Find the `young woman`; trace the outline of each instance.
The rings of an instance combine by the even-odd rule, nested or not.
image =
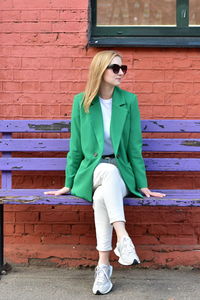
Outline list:
[[[97,244],[97,249],[99,253],[99,258],[98,265],[95,270],[95,278],[93,289],[93,294],[107,294],[112,288],[111,276],[112,274],[112,267],[109,262],[109,254],[112,249],[112,232],[114,227],[117,237],[117,244],[114,252],[119,258],[118,262],[123,265],[130,265],[140,263],[134,246],[125,228],[125,220],[123,203],[123,199],[129,192],[139,197],[147,196],[164,197],[164,194],[150,191],[147,186],[146,174],[143,160],[141,152],[142,144],[140,121],[140,115],[136,95],[121,89],[118,87],[127,71],[127,66],[122,64],[122,58],[120,54],[114,51],[101,51],[94,56],[90,66],[88,81],[84,92],[75,96],[73,105],[72,114],[70,149],[67,158],[66,178],[65,185],[61,190],[47,192],[48,194],[59,195],[69,193],[93,202]]]

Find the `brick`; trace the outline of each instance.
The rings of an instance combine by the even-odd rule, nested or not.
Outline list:
[[[200,110],[200,105],[188,105],[188,117],[198,117]]]
[[[40,13],[41,14],[39,11],[35,10],[21,10],[21,21],[32,21],[36,22],[34,21],[39,21],[40,17]]]
[[[139,93],[152,93],[152,89],[153,87],[152,83],[148,82],[136,82],[134,88],[134,90],[136,94]]]
[[[154,106],[158,105],[159,102],[160,106],[162,104],[164,105],[165,104],[165,100],[164,95],[159,93],[160,94],[146,93],[145,94],[143,93],[140,94],[137,92],[139,104],[141,109],[142,105],[148,105],[150,106],[149,109],[151,109],[151,106]]]
[[[172,106],[167,105],[161,106],[158,105],[158,106],[152,108],[152,111],[153,115],[157,117],[158,118],[169,118],[173,117],[173,110]]]
[[[45,117],[50,116],[48,117],[53,116],[59,116],[60,112],[59,110],[59,106],[57,105],[51,105],[51,109],[48,108],[50,107],[46,105],[42,105],[41,110],[41,115],[43,116],[47,116]]]
[[[134,59],[133,57],[133,66],[136,71],[136,69],[138,70],[143,69],[141,70],[148,69],[152,69],[152,58],[147,57],[143,57],[143,58],[136,59],[136,58]]]
[[[14,105],[14,106],[9,104],[8,105],[4,106],[6,105],[0,105],[1,116],[2,115],[4,117],[8,117],[9,115],[9,118],[13,118],[20,117],[22,116],[22,112],[21,107],[20,105]]]
[[[43,21],[58,21],[60,18],[60,11],[58,10],[54,10],[50,9],[52,10],[45,9],[45,10],[40,11],[40,20]],[[67,19],[69,18],[65,19],[65,20],[69,20]]]
[[[61,10],[60,9],[59,19],[64,21],[66,20],[77,21],[81,22],[83,21],[87,21],[88,17],[88,13],[86,9],[68,9],[64,10],[65,9]]]
[[[25,223],[25,222],[29,223],[31,222],[35,222],[39,221],[39,213],[37,212],[16,212],[16,222],[20,222]]]
[[[70,234],[71,232],[71,226],[69,225],[64,225],[58,224],[60,225],[52,224],[52,233],[59,234],[63,234],[67,235],[65,234]]]
[[[5,48],[5,50],[7,45],[17,45],[21,43],[20,38],[20,34],[18,33],[6,32],[8,33],[0,33],[0,37],[2,45],[4,45]],[[12,65],[11,67],[13,67]]]
[[[178,237],[170,236],[161,236],[160,239],[160,243],[171,245],[196,245],[198,243],[197,238],[198,237],[192,236],[181,236],[183,237],[179,236]]]
[[[1,16],[2,20],[7,21],[19,21],[21,18],[21,12],[18,10],[2,10],[1,12]]]
[[[184,93],[188,94],[191,93],[192,95],[193,91],[193,88],[194,84],[192,83],[182,82],[184,83],[180,82],[179,83],[177,82],[176,84],[176,81],[173,85],[173,91],[176,93]]]
[[[27,234],[33,234],[34,232],[34,225],[32,224],[24,224],[25,226],[24,233]]]
[[[156,93],[168,93],[172,92],[172,83],[170,82],[157,82],[153,83],[153,92]]]
[[[12,4],[12,0],[5,0],[1,1],[1,10],[6,9],[11,9],[13,7]]]
[[[16,9],[22,9],[26,8],[30,9],[39,8],[48,9],[46,8],[51,8],[51,1],[49,0],[42,0],[44,1],[34,0],[33,2],[21,0],[13,0],[13,7]]]
[[[79,9],[86,8],[84,9],[88,8],[88,1],[86,0],[82,0],[77,2],[77,0],[51,0],[52,9],[53,8],[62,8],[66,9],[67,8]]]
[[[164,80],[164,72],[159,70],[135,70],[134,72],[135,78],[137,81],[142,80],[142,81],[146,80],[151,81],[160,81]]]
[[[4,56],[6,57],[0,57],[0,63],[1,69],[5,68],[6,69],[21,68],[21,58],[13,57],[8,57]]]
[[[42,233],[41,234],[51,233],[52,231],[52,226],[48,224],[38,224],[34,225],[34,233],[38,234]]]
[[[63,222],[69,223],[76,222],[79,220],[79,217],[77,213],[72,213],[74,214],[67,212],[59,212],[53,211],[55,212],[41,212],[41,222],[53,222],[53,221],[58,223]]]
[[[173,115],[177,118],[185,118],[187,115],[187,107],[179,105],[180,106],[176,105],[178,106],[173,106]]]
[[[4,235],[10,235],[14,234],[15,230],[15,228],[13,224],[6,224],[4,227]]]
[[[155,236],[151,235],[143,235],[141,236],[134,236],[133,241],[135,245],[156,245],[160,243],[158,239]]]
[[[57,81],[51,81],[47,82],[40,82],[40,91],[59,91],[59,82]]]
[[[23,105],[22,108],[22,113],[24,117],[33,117],[41,115],[41,107],[38,105]]]
[[[24,92],[27,91],[31,91],[35,92],[40,90],[40,83],[37,81],[26,81],[22,82],[22,89]]]
[[[15,224],[15,234],[21,234],[25,233],[25,225],[23,224]]]
[[[73,236],[69,235],[63,236],[59,236],[51,234],[51,236],[46,236],[42,237],[42,243],[45,244],[53,244],[53,245],[59,244],[63,245],[62,244],[76,245],[79,244],[79,236]]]
[[[60,21],[58,22],[53,22],[52,25],[52,32],[77,32],[77,33],[81,32],[85,32],[87,27],[87,23],[85,22],[76,22],[64,21]]]
[[[187,58],[177,57],[178,58],[174,58],[173,61],[173,67],[178,68],[178,69],[181,68],[191,68],[192,64],[192,61],[191,60]]]
[[[8,91],[21,91],[22,89],[22,85],[20,81],[5,81],[7,82],[3,82],[3,90]]]
[[[80,78],[80,71],[75,69],[73,70],[68,69],[64,70],[53,70],[52,73],[52,79],[55,80],[72,80],[74,79],[79,80]]]
[[[43,79],[47,80],[51,80],[51,71],[47,70],[14,70],[14,79],[17,80],[21,80],[26,81],[27,79],[31,81],[38,80],[43,80]]]
[[[66,44],[73,47],[79,47],[84,44],[87,44],[87,37],[85,31],[84,33],[80,32],[75,33],[67,32],[59,32],[57,35],[56,44],[65,46]]]
[[[25,235],[16,235],[12,236],[6,236],[5,239],[5,244],[24,244],[25,249],[27,246],[25,246],[26,245],[28,245],[28,247],[29,248],[31,244],[32,246],[30,247],[33,247],[34,244],[40,244],[40,238],[39,236]]]
[[[170,105],[168,104],[173,105],[184,105],[186,102],[187,96],[185,94],[181,94],[176,93],[172,94],[167,94],[165,97],[165,104]]]
[[[95,235],[91,236],[80,236],[80,244],[83,245],[91,245],[96,246],[96,239]]]
[[[13,78],[13,71],[11,70],[0,70],[0,77],[2,81],[12,80]]]
[[[84,235],[88,233],[89,231],[90,233],[91,227],[90,225],[79,224],[81,225],[78,224],[76,225],[72,225],[71,233],[74,235]]]

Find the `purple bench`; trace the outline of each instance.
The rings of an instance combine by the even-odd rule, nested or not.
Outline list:
[[[10,265],[4,264],[3,249],[3,204],[25,204],[76,205],[92,205],[83,199],[68,195],[56,197],[44,195],[44,189],[12,189],[12,171],[65,171],[66,157],[61,157],[53,158],[45,157],[45,153],[52,152],[67,152],[69,148],[69,140],[65,134],[70,132],[70,120],[0,120],[0,125],[2,136],[0,143],[0,151],[2,155],[0,159],[1,181],[0,204],[0,274],[6,273]],[[143,151],[148,152],[200,152],[200,139],[188,138],[164,138],[165,133],[175,133],[180,136],[183,133],[200,133],[200,121],[196,120],[142,120],[142,127],[144,133],[162,133],[162,138],[143,138]],[[200,190],[161,190],[168,195],[164,198],[132,198],[128,197],[124,199],[125,205],[140,206],[156,206],[160,205],[169,206],[200,206]],[[200,158],[170,158],[145,158],[146,171],[200,171]],[[35,158],[28,158],[21,155],[26,152],[44,152],[43,157]],[[37,133],[44,133],[46,137],[49,135],[45,133],[53,133],[57,134],[56,138],[49,137],[41,138],[41,134]],[[20,152],[20,158],[11,155],[15,152]],[[23,134],[28,134],[27,139]]]

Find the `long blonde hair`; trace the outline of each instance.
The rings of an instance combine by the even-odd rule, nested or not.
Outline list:
[[[102,77],[106,69],[114,57],[118,56],[121,57],[121,55],[115,51],[111,50],[107,50],[105,51],[101,51],[99,52],[94,56],[92,61],[90,65],[89,72],[83,99],[83,105],[85,112],[89,112],[89,108],[94,98],[98,93],[102,79]]]

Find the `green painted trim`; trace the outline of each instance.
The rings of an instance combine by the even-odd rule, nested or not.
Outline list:
[[[194,38],[188,37],[92,37],[89,41],[89,46],[96,47],[164,47],[185,48],[200,48],[200,37],[192,37]]]
[[[189,26],[189,0],[177,0],[177,12],[176,16],[177,20],[177,26],[172,27],[158,26],[144,26],[140,27],[132,26],[96,26],[97,6],[97,0],[90,0],[91,8],[91,36],[90,41],[92,41],[101,38],[101,43],[105,40],[105,47],[107,44],[107,39],[109,39],[115,43],[114,40],[123,40],[123,46],[125,46],[125,41],[129,44],[134,39],[138,39],[144,43],[148,40],[144,38],[146,37],[155,40],[160,37],[160,41],[163,40],[163,46],[167,42],[164,42],[165,38],[172,37],[176,38],[174,45],[178,42],[180,37],[185,38],[180,42],[183,46],[190,44],[187,38],[191,37],[193,42],[191,43],[194,45],[198,45],[199,41],[198,37],[200,36],[200,26],[192,27]],[[196,42],[194,41],[196,37]]]

